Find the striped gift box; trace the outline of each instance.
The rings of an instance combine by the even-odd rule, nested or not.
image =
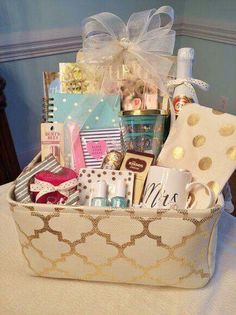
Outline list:
[[[102,163],[103,159],[107,152],[114,150],[121,151],[121,137],[120,128],[113,128],[109,129],[93,129],[80,132],[83,152],[85,163],[87,168],[100,168]]]

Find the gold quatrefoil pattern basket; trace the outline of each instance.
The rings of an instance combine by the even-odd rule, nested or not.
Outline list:
[[[204,286],[212,276],[214,271],[217,234],[217,225],[221,210],[220,205],[210,209],[189,212],[185,210],[173,210],[165,211],[149,209],[119,209],[115,210],[90,207],[57,206],[42,204],[23,204],[13,201],[13,187],[9,193],[8,199],[18,233],[23,255],[31,274],[38,276],[58,278],[67,278],[83,280],[141,284],[165,286],[172,286],[186,288],[198,288]]]

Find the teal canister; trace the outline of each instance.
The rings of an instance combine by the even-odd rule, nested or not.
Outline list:
[[[169,116],[167,111],[161,110],[136,110],[134,111],[125,111],[121,113],[121,123],[122,139],[124,150],[133,150],[141,152],[150,153],[154,154],[156,159],[160,152],[164,142],[169,131],[168,118]]]

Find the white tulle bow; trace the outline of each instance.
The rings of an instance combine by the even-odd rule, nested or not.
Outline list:
[[[174,10],[169,6],[161,6],[158,10],[154,9],[133,13],[129,19],[127,25],[117,16],[111,13],[105,12],[87,18],[84,22],[83,33],[83,53],[85,62],[94,63],[119,63],[122,59],[122,63],[129,65],[129,60],[136,60],[144,70],[148,72],[157,82],[159,88],[165,90],[164,82],[168,75],[174,60],[172,56],[175,42],[175,31],[171,30],[174,19]]]

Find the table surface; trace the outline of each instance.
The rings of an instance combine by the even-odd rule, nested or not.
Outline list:
[[[0,315],[36,315],[40,314],[51,315],[77,314],[82,315],[127,315],[158,315],[171,315],[175,314],[186,315],[219,315],[232,315],[236,313],[236,218],[224,212],[221,217],[219,224],[219,233],[216,266],[216,270],[213,278],[206,287],[199,289],[183,289],[136,285],[116,284],[70,280],[63,280],[33,277],[25,273],[24,264],[14,222],[9,211],[6,199],[6,193],[10,184],[0,186]]]

